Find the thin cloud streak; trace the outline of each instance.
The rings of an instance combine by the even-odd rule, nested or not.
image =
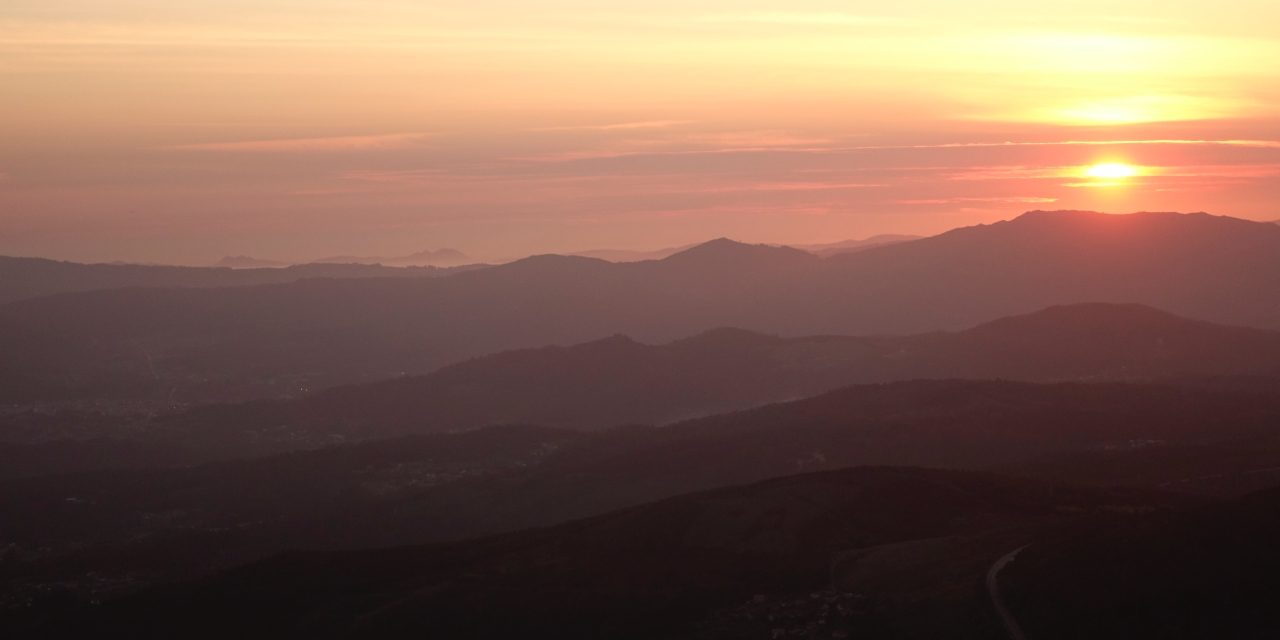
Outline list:
[[[796,138],[793,144],[774,144],[696,149],[656,150],[583,150],[510,158],[515,161],[556,163],[634,157],[659,157],[764,153],[825,154],[878,151],[1014,148],[1024,147],[1125,146],[1216,146],[1267,149],[1280,149],[1280,140],[1211,140],[1177,139],[1020,141],[943,143],[937,144],[900,145],[813,146],[809,140]]]
[[[1011,197],[966,197],[923,199],[916,199],[896,200],[895,204],[912,205],[945,205],[977,202],[1011,204],[1046,204],[1058,202],[1059,198],[1045,197],[1023,197],[1013,196]]]
[[[881,26],[904,23],[902,18],[879,15],[872,15],[841,12],[779,12],[775,11],[737,14],[720,14],[704,16],[700,21],[705,23],[722,24],[761,24],[766,25],[816,27],[827,26]]]
[[[697,123],[692,120],[656,120],[652,121],[645,121],[588,125],[570,125],[532,128],[528,131],[539,132],[584,131],[619,131],[666,128]]]
[[[1151,139],[1147,140],[1095,140],[1034,141],[970,142],[915,145],[883,145],[848,147],[843,150],[900,150],[923,149],[981,148],[1027,147],[1076,146],[1113,146],[1136,145],[1175,145],[1198,146],[1235,146],[1257,148],[1280,149],[1280,141],[1274,140],[1210,140],[1188,139]]]
[[[416,147],[433,135],[429,133],[415,132],[411,133],[377,134],[373,135],[272,139],[187,144],[164,147],[169,150],[188,151],[240,152],[281,153],[322,151],[327,152],[362,150],[375,150],[398,149]]]

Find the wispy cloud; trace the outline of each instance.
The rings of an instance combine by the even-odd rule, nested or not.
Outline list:
[[[965,142],[901,145],[863,145],[851,146],[834,144],[828,139],[803,137],[766,132],[747,133],[711,134],[687,137],[685,146],[671,144],[671,148],[662,148],[662,141],[639,142],[633,141],[626,146],[593,150],[574,150],[511,158],[516,161],[556,163],[634,157],[650,157],[779,153],[792,154],[830,155],[860,152],[965,149],[989,149],[1039,147],[1177,146],[1232,147],[1267,149],[1280,149],[1280,140],[1251,139],[1144,139]],[[726,146],[715,146],[716,141]]]
[[[165,147],[171,150],[229,152],[273,153],[346,151],[357,150],[396,149],[420,146],[432,134],[419,132],[403,133],[325,137],[268,139],[187,144]]]
[[[1257,178],[1280,177],[1280,164],[1249,164],[1245,165],[1186,165],[1174,167],[1153,167],[1152,174],[1164,177],[1183,177],[1246,178]]]
[[[1068,146],[1111,146],[1134,145],[1176,145],[1199,146],[1230,146],[1280,149],[1280,140],[1239,140],[1169,139],[1137,140],[1079,140],[1033,141],[967,142],[909,145],[877,145],[849,147],[845,150],[861,150],[865,151],[888,150],[976,148],[1037,147]]]
[[[1059,198],[1045,197],[1003,196],[995,197],[964,197],[896,200],[896,204],[911,205],[948,205],[964,203],[991,203],[1014,204],[1045,204],[1057,202]]]
[[[777,130],[749,130],[665,135],[617,141],[594,149],[581,149],[550,152],[541,154],[508,158],[512,161],[542,163],[562,163],[586,160],[600,160],[633,157],[661,157],[703,155],[722,155],[760,152],[772,150],[796,150],[825,151],[832,142],[829,138],[797,135],[789,132]]]
[[[708,187],[699,191],[707,193],[738,192],[793,192],[853,190],[883,187],[887,185],[880,183],[852,183],[846,182],[836,183],[814,182],[763,182],[719,187]]]
[[[975,166],[944,173],[942,177],[948,180],[961,181],[1051,179],[1070,177],[1079,177],[1079,167],[1073,166],[1046,166],[1042,167],[1013,165],[1003,165],[999,166]]]
[[[867,26],[880,26],[902,22],[901,18],[889,16],[842,12],[791,12],[768,11],[760,12],[714,14],[701,17],[701,22],[716,24],[754,24],[811,27],[829,26],[834,27]]]
[[[654,120],[652,121],[644,121],[602,124],[569,125],[533,128],[529,131],[540,132],[571,131],[622,131],[667,128],[694,123],[697,121],[687,120]]]
[[[1137,175],[1126,180],[1130,181],[1146,178],[1196,178],[1207,177],[1230,178],[1263,178],[1280,176],[1280,164],[1218,164],[1214,165],[1176,165],[1172,166],[1144,165],[1136,167]],[[1070,165],[1036,167],[1032,166],[1010,165],[1006,166],[983,166],[967,168],[945,174],[946,179],[958,181],[969,181],[1027,179],[1086,178],[1084,167]],[[1105,181],[1094,180],[1068,186],[1095,185]]]
[[[797,206],[762,206],[716,205],[701,207],[644,209],[629,210],[625,215],[638,217],[676,218],[705,216],[760,216],[783,217],[797,215],[825,215],[837,212],[840,208],[822,203],[814,203]]]

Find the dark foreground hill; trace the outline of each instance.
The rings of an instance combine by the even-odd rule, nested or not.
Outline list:
[[[1138,518],[1111,518],[1055,536],[1026,549],[1006,573],[1010,603],[1029,637],[1050,640],[1073,638],[1121,639],[1143,637],[1177,639],[1220,638],[1226,640],[1271,638],[1280,633],[1280,610],[1275,606],[1280,594],[1280,551],[1274,542],[1280,534],[1280,491],[1269,489],[1230,502],[1180,512],[1153,514]]]
[[[1144,510],[1168,504],[1168,500],[1138,493],[1063,488],[981,474],[894,468],[864,468],[797,476],[676,498],[549,528],[460,543],[373,551],[291,554],[195,584],[165,588],[95,609],[66,612],[51,622],[56,629],[148,637],[221,637],[244,634],[273,637],[600,638],[768,638],[780,624],[806,634],[787,637],[998,637],[998,628],[987,607],[979,576],[990,560],[1044,528],[1104,512]],[[895,574],[881,556],[872,570],[854,570],[858,554],[889,544],[926,538],[944,546],[959,572],[933,584],[946,598],[911,599],[911,592],[866,591],[863,584]],[[793,610],[789,619],[752,618],[749,609],[772,606]]]
[[[1280,395],[1131,384],[1057,384],[939,381],[853,387],[810,399],[655,428],[630,428],[591,433],[517,427],[412,437],[184,468],[97,472],[0,482],[0,519],[9,562],[0,567],[6,593],[19,595],[51,586],[88,597],[224,568],[285,549],[363,547],[450,540],[550,525],[685,493],[799,473],[863,465],[911,465],[971,469],[1008,469],[1049,482],[1069,481],[1078,485],[1114,483],[1171,490],[1199,490],[1201,476],[1212,476],[1213,493],[1231,478],[1267,479],[1256,470],[1280,467]],[[1162,459],[1178,460],[1174,465],[1149,464]]]
[[[1200,320],[1276,329],[1280,320],[1280,227],[1224,217],[1155,213],[1115,216],[1078,212],[1032,212],[1009,222],[961,229],[930,238],[823,258],[794,249],[713,241],[659,260],[617,264],[580,257],[544,256],[442,278],[309,280],[285,285],[198,290],[142,289],[71,294],[0,306],[0,348],[13,355],[0,365],[13,399],[131,394],[156,400],[274,395],[406,373],[421,373],[471,357],[510,349],[575,343],[621,333],[646,342],[671,340],[723,325],[776,335],[881,335],[953,330],[1054,305],[1087,302],[1139,303]]]

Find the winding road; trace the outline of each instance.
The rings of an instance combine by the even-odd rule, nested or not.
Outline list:
[[[1026,636],[1006,605],[998,586],[998,574],[1006,566],[1015,560],[1018,554],[1028,547],[1023,546],[1008,553],[997,560],[989,569],[986,576],[986,587],[991,600],[1005,627],[1008,637],[1012,640],[1026,640]]]

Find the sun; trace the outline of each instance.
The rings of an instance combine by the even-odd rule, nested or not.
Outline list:
[[[1132,177],[1138,175],[1138,171],[1135,166],[1123,163],[1113,162],[1101,163],[1090,166],[1085,170],[1085,175],[1091,178],[1106,180],[1120,180]]]

